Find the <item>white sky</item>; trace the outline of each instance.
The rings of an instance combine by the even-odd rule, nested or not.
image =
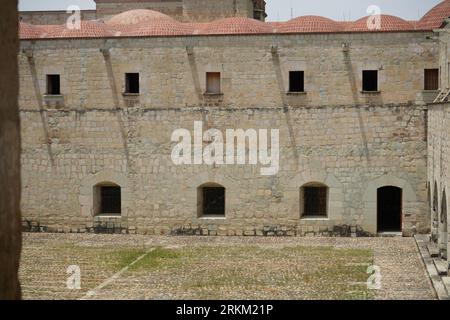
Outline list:
[[[283,21],[291,19],[291,12],[293,12],[293,17],[304,15],[319,15],[331,18],[337,20],[354,20],[367,15],[367,8],[371,5],[376,5],[380,7],[382,13],[396,15],[408,20],[416,20],[422,16],[430,9],[442,0],[267,0],[268,21]],[[70,5],[78,5],[82,9],[95,9],[95,4],[93,0],[19,0],[19,10],[65,10]]]

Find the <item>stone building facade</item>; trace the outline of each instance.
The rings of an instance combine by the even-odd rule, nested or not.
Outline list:
[[[369,30],[366,17],[352,23],[334,21],[319,17],[300,17],[284,23],[266,23],[243,17],[183,23],[157,12],[140,9],[119,14],[104,22],[83,22],[82,30],[68,31],[56,26],[21,24],[20,83],[19,102],[22,122],[23,210],[25,229],[35,231],[80,232],[110,232],[152,234],[251,235],[323,235],[368,236],[388,231],[400,232],[406,236],[430,231],[435,220],[428,207],[431,180],[437,181],[440,203],[449,178],[444,171],[448,130],[445,98],[438,104],[430,104],[444,88],[437,72],[446,66],[442,57],[447,55],[433,29],[439,29],[450,14],[450,1],[444,1],[415,24],[392,16],[382,16],[380,29]],[[171,138],[174,131],[183,127],[192,133],[196,122],[201,122],[204,129],[279,130],[279,169],[276,175],[266,176],[260,174],[261,165],[175,165],[170,157],[175,144]],[[117,197],[121,199],[113,215],[101,211],[103,197]],[[210,196],[222,204],[220,215],[205,214],[203,206]],[[321,204],[321,214],[310,216],[311,204]],[[219,91],[208,91],[213,80]],[[55,75],[59,92],[51,92],[55,85]],[[203,147],[212,141],[203,139]]]
[[[266,17],[264,0],[195,0],[96,0],[96,10],[81,10],[81,16],[83,20],[107,20],[113,16],[128,10],[144,9],[157,11],[163,13],[180,21],[189,22],[207,22],[222,18],[235,17],[245,17],[254,18],[258,20],[264,21]],[[25,11],[20,13],[20,20],[26,23],[41,25],[64,24],[68,17],[67,11]]]

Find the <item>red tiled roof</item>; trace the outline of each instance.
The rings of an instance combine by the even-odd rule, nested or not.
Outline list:
[[[297,18],[296,18],[289,21],[276,26],[277,32],[282,33],[306,33],[321,32],[325,33],[330,32],[336,32],[343,31],[343,29],[339,23],[330,19],[324,17],[318,16],[302,16]]]
[[[414,30],[414,25],[411,23],[398,17],[390,15],[380,15],[380,22],[379,29],[376,23],[377,21],[375,17],[369,16],[360,19],[353,23],[348,25],[346,31],[355,32],[367,32],[374,31],[372,32],[387,31],[409,31]]]
[[[341,22],[318,16],[302,16],[286,22],[262,22],[251,18],[239,17],[227,18],[205,23],[183,23],[157,11],[142,9],[127,11],[114,16],[104,23],[100,21],[82,21],[80,30],[70,30],[64,25],[53,25],[37,26],[24,23],[20,23],[20,39],[59,38],[87,38],[110,37],[169,36],[196,35],[221,35],[287,33],[324,33],[347,32],[369,32],[374,31],[379,32],[398,31],[431,30],[439,27],[444,19],[450,16],[450,0],[446,0],[432,9],[419,22],[406,21],[398,17],[389,15],[381,15],[381,29],[369,29],[368,22],[372,21],[370,17],[365,17],[353,22]]]
[[[432,29],[436,29],[442,26],[444,19],[449,18],[450,16],[450,0],[445,0],[434,7],[424,15],[418,24],[418,28],[428,30]]]
[[[132,25],[128,25],[122,26],[118,29],[120,33],[116,34],[119,36],[129,37],[150,36],[162,36],[189,35],[193,34],[193,29],[189,26],[185,24],[178,22],[174,20],[167,20],[155,19],[157,20],[150,21],[146,23],[141,23]]]
[[[19,35],[20,39],[33,39],[40,38],[43,33],[43,31],[39,26],[33,25],[26,23],[20,22],[19,25]]]
[[[209,23],[201,31],[200,29],[201,34],[211,35],[230,34],[262,34],[273,33],[273,28],[268,24],[254,19],[242,17],[232,17],[214,21]]]
[[[94,21],[81,21],[80,28],[75,28],[75,25],[73,29],[68,28],[67,25],[56,26],[52,26],[46,30],[47,32],[47,36],[53,38],[92,38],[111,37],[115,35],[115,33],[113,29],[102,22]]]

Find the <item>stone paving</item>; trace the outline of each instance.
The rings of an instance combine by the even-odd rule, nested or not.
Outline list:
[[[37,234],[25,233],[20,274],[24,299],[197,299],[208,298],[243,299],[436,299],[436,295],[424,267],[413,238],[318,238],[298,237],[276,238],[250,237],[180,237],[124,235],[66,234]],[[372,263],[381,267],[382,289],[365,292],[366,267]],[[66,286],[67,276],[66,267],[73,264],[79,265],[82,272],[82,289],[69,291]],[[97,289],[105,281],[151,249],[155,250],[133,266],[124,271],[104,287]],[[201,274],[209,275],[215,267],[220,276],[211,283],[201,284],[206,279],[196,276]],[[313,273],[307,273],[320,265],[325,272],[321,279]],[[320,283],[331,285],[330,296],[318,289]],[[94,289],[95,294],[89,297],[85,294]],[[183,252],[181,261],[175,252]],[[353,289],[357,290],[353,296],[348,294]],[[220,281],[231,279],[226,285]],[[334,267],[340,272],[333,273]],[[349,271],[354,270],[354,277]]]

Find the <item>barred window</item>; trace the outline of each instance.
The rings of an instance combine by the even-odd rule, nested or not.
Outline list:
[[[101,184],[94,187],[94,215],[121,215],[121,187],[110,183],[104,183],[106,184]]]
[[[425,69],[424,72],[424,90],[438,90],[439,88],[439,69]]]
[[[301,189],[301,193],[303,205],[303,212],[302,216],[307,217],[327,217],[328,188],[326,186],[318,185],[314,185],[312,186],[306,186]]]
[[[198,188],[198,216],[225,216],[225,188],[217,184],[207,184]]]

